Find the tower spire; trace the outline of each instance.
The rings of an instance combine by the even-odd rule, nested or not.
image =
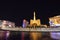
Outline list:
[[[36,20],[36,16],[34,11],[34,20]]]

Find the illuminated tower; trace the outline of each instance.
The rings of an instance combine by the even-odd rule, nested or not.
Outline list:
[[[28,23],[28,21],[24,19],[23,22],[22,27],[25,28],[27,27]],[[21,33],[22,37],[21,35],[21,40],[22,40],[26,39],[24,38],[25,36],[25,32],[23,32]]]
[[[36,27],[41,25],[40,20],[41,19],[36,19],[36,16],[34,11],[34,15],[33,20],[30,20],[30,26],[33,26],[35,29],[35,25]],[[30,35],[31,40],[37,40],[42,37],[42,34],[39,32],[31,32]]]
[[[28,21],[24,19],[23,22],[22,26],[24,27],[22,28],[26,28],[28,25]]]
[[[40,26],[41,25],[40,20],[41,19],[36,19],[36,16],[34,11],[34,15],[33,20],[30,20],[30,25],[32,26],[36,25],[34,26]]]
[[[35,11],[34,13],[34,20],[36,20]]]

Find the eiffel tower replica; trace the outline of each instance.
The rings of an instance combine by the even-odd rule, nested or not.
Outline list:
[[[36,16],[34,11],[34,15],[33,19],[30,20],[30,25],[31,27],[36,28],[37,26],[37,28],[41,26],[40,19],[36,19]],[[42,33],[41,32],[37,33],[39,32],[31,32],[30,35],[31,40],[39,40],[37,39],[42,37]]]
[[[30,22],[30,26],[40,26],[41,25],[40,20],[41,19],[36,19],[36,16],[34,11],[34,15],[33,20],[31,18]]]

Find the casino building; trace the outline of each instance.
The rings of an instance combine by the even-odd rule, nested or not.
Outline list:
[[[49,23],[51,28],[56,28],[60,27],[60,15],[56,16],[49,18]],[[50,32],[51,39],[52,38],[56,40],[60,40],[60,32]]]
[[[59,15],[57,16],[56,16],[49,18],[49,22],[50,26],[60,26],[60,15]]]

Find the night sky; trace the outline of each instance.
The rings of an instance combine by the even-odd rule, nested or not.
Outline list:
[[[46,1],[42,0],[25,0],[19,1],[21,0],[17,1],[18,0],[11,1],[13,0],[9,1],[8,0],[6,1],[7,0],[3,1],[0,3],[0,19],[3,20],[8,20],[16,23],[17,26],[21,26],[22,24],[23,19],[25,19],[29,21],[31,19],[33,19],[33,13],[35,10],[37,19],[40,19],[42,23],[43,24],[47,24],[48,26],[48,20],[49,22],[48,18],[51,17],[56,16],[54,15],[59,15],[60,13],[60,2],[59,4],[60,1],[54,0],[55,1],[49,0],[51,1],[47,0],[49,1],[45,0]]]

